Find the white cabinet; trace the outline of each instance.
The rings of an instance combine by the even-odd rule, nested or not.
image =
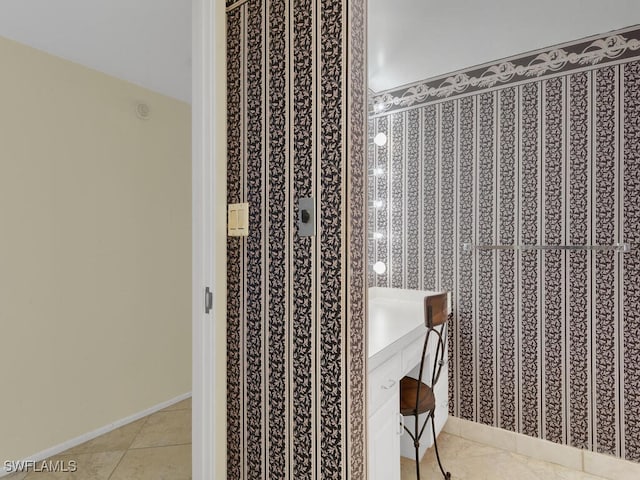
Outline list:
[[[411,448],[407,456],[414,459],[415,451],[413,445],[408,435],[402,435],[399,399],[399,384],[401,378],[420,366],[426,328],[424,322],[424,297],[439,292],[378,288],[369,288],[368,321],[368,476],[369,480],[400,480],[400,458],[403,444],[408,443]],[[447,373],[445,365],[440,379],[435,389],[436,403],[436,431],[439,432],[447,418]],[[435,357],[435,349],[430,340],[425,368],[425,379],[431,375],[432,362]],[[431,436],[430,429],[425,434],[423,452],[431,442],[426,440]],[[447,312],[451,312],[450,297]]]
[[[442,368],[434,393],[436,400],[435,422],[436,426],[436,435],[439,435],[444,425],[449,417],[449,387],[448,383],[449,371],[449,366],[447,360],[447,350],[444,352],[445,363]],[[429,342],[429,348],[425,357],[425,370],[423,373],[423,381],[428,385],[431,381],[431,375],[433,371],[433,363],[435,356],[435,351],[437,344]],[[430,420],[420,439],[419,457],[422,459],[425,453],[433,444],[433,433],[431,433],[431,422]],[[416,451],[410,436],[406,434],[400,441],[400,454],[405,458],[415,459]],[[414,378],[418,378],[420,361],[420,353],[418,353],[417,358],[412,360],[415,366],[413,370],[407,374]],[[413,433],[415,426],[415,422],[413,417],[407,417],[403,420],[408,429]],[[427,414],[425,413],[419,416],[418,424],[421,427],[427,419]],[[405,355],[409,350],[402,351],[402,365],[411,365],[412,361],[405,361]],[[425,340],[420,340],[421,348]]]
[[[369,446],[368,451],[369,463],[368,480],[400,480],[400,422],[398,410],[399,406],[399,392],[397,387],[394,392],[380,408],[369,417]]]
[[[369,393],[368,400],[369,416],[374,413],[384,404],[385,404],[390,396],[395,393],[399,396],[399,383],[401,376],[401,356],[396,354],[369,373],[368,382]],[[398,401],[397,410],[399,407],[399,399]]]
[[[398,353],[371,371],[368,376],[369,394],[368,398],[369,414],[368,422],[369,428],[368,462],[369,466],[368,480],[400,480],[400,440],[399,436],[401,432],[399,412],[399,381],[401,374],[401,355]]]

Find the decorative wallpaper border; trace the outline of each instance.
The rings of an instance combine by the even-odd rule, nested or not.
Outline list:
[[[374,114],[388,113],[397,110],[429,103],[435,100],[454,97],[466,93],[476,92],[496,86],[502,86],[528,79],[537,78],[559,73],[569,72],[586,67],[609,63],[633,57],[640,48],[640,28],[636,27],[631,28],[541,50],[528,54],[511,57],[499,63],[488,64],[475,68],[463,70],[444,76],[414,83],[375,94],[372,99]]]

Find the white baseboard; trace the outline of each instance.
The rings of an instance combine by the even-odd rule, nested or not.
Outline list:
[[[191,392],[188,392],[129,416],[67,441],[39,452],[24,459],[23,462],[32,461],[37,462],[48,458],[86,442],[128,424],[161,410],[167,407],[191,397]],[[6,471],[4,464],[0,466],[0,478],[13,473]]]
[[[450,416],[443,429],[447,433],[480,443],[516,453],[525,456],[561,465],[579,471],[613,480],[636,480],[640,478],[640,464],[614,457],[548,441],[458,418]]]

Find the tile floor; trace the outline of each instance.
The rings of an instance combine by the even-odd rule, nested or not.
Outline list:
[[[76,461],[78,470],[74,473],[55,473],[37,472],[12,474],[2,480],[191,480],[191,399],[187,399],[151,415],[73,448],[54,457],[50,460]],[[561,466],[533,459],[461,438],[444,432],[437,438],[443,463],[454,480],[602,480],[602,478],[571,470]],[[430,448],[421,463],[421,479],[438,480],[442,478],[437,466],[434,450]],[[403,458],[401,462],[401,480],[415,480],[415,465],[413,461]]]
[[[73,473],[28,472],[12,474],[1,479],[8,480],[191,480],[191,399],[189,398],[153,414],[75,447],[51,458],[52,461],[65,461],[66,466],[71,459],[77,463],[77,471]]]
[[[451,473],[452,480],[605,480],[599,477],[576,471],[555,464],[533,459],[517,454],[471,441],[442,432],[438,438],[438,445],[442,462],[445,469]],[[434,449],[430,448],[425,455],[421,463],[421,479],[442,480],[442,476],[438,467]],[[402,457],[401,466],[401,480],[416,480],[415,462]]]

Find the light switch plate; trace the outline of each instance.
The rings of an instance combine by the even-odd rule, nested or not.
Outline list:
[[[249,230],[249,203],[228,204],[228,236],[248,236]]]
[[[313,197],[305,197],[299,199],[298,224],[298,234],[300,237],[315,236],[316,232],[315,231],[315,202]]]

